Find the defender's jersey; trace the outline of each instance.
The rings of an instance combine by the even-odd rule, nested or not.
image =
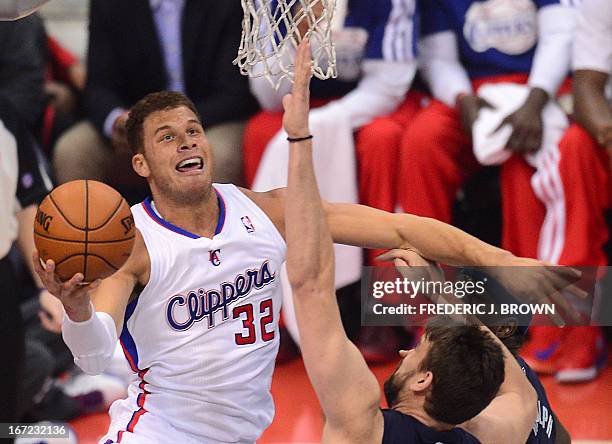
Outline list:
[[[139,377],[129,388],[130,399],[136,398],[138,407],[125,429],[130,430],[141,415],[151,414],[158,416],[180,431],[192,434],[199,442],[214,443],[254,442],[271,422],[274,414],[273,400],[269,391],[279,340],[278,322],[281,302],[279,271],[285,256],[285,241],[262,210],[235,186],[214,184],[221,210],[216,232],[212,239],[199,237],[165,221],[156,213],[153,202],[147,200],[132,207],[135,224],[142,234],[151,262],[150,279],[143,291],[127,308],[123,330],[120,339],[129,363]]]
[[[419,421],[413,417],[392,409],[382,409],[384,420],[384,430],[382,444],[481,444],[473,435],[460,428],[455,428],[450,431],[442,432],[434,430]]]
[[[459,54],[463,65],[472,79],[503,74],[520,73],[530,73],[538,38],[537,13],[539,9],[549,5],[570,4],[576,0],[421,0],[420,4],[422,21],[421,26],[423,36],[445,31],[453,31],[457,37]]]
[[[537,417],[526,444],[554,444],[556,436],[556,425],[554,420],[553,411],[547,398],[545,390],[540,381],[537,375],[522,358],[517,356],[516,359],[530,382],[534,388],[538,396]]]

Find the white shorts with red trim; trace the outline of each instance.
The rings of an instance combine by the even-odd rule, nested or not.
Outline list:
[[[126,399],[115,401],[110,408],[111,423],[107,434],[100,440],[98,444],[174,444],[178,443],[185,444],[201,444],[201,440],[189,434],[179,431],[164,419],[138,406],[137,396],[130,396]]]

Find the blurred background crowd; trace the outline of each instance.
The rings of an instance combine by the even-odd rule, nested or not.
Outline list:
[[[612,9],[606,0],[340,0],[334,35],[338,60],[338,78],[312,82],[312,128],[316,149],[322,153],[317,166],[325,198],[352,200],[387,211],[406,212],[443,220],[519,255],[571,266],[606,266],[608,261],[612,118],[610,79],[612,68]],[[276,90],[263,78],[249,80],[233,65],[241,35],[242,10],[239,0],[94,0],[88,1],[54,0],[40,13],[16,22],[0,22],[0,104],[2,120],[17,139],[19,152],[18,228],[2,242],[17,240],[8,256],[20,282],[18,291],[25,335],[22,377],[10,384],[18,405],[16,420],[69,420],[85,413],[107,410],[109,403],[124,394],[129,372],[119,349],[115,366],[105,374],[94,378],[77,372],[59,334],[63,307],[32,278],[29,262],[32,249],[31,228],[37,204],[53,186],[75,179],[94,179],[113,185],[133,204],[147,196],[147,184],[132,171],[124,126],[130,106],[148,93],[166,89],[184,92],[196,104],[214,153],[214,181],[265,189],[286,166],[275,152],[281,134],[282,98],[290,83]],[[590,381],[597,377],[606,360],[605,330],[592,327],[533,327],[522,354],[535,371],[554,375],[559,383]],[[399,348],[409,346],[417,333],[399,328],[359,327],[359,285],[350,273],[337,282],[347,330],[370,363],[393,361]],[[279,360],[290,360],[298,355],[290,335],[284,333]],[[358,252],[360,264],[376,265],[377,251]]]

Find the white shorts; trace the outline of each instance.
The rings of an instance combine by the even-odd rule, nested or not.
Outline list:
[[[126,399],[115,401],[111,406],[109,411],[111,422],[107,434],[100,440],[98,444],[114,444],[118,443],[125,444],[202,444],[204,441],[192,435],[179,431],[164,419],[138,406],[136,397],[130,396]]]

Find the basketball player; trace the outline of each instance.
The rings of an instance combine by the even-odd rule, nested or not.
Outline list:
[[[343,328],[334,291],[334,265],[331,234],[328,228],[314,173],[311,146],[291,144],[286,205],[287,272],[292,287],[304,363],[325,415],[325,423],[322,442],[371,443],[511,443],[524,444],[536,416],[536,394],[510,353],[486,327],[467,325],[453,327],[429,325],[419,345],[412,351],[400,351],[401,363],[385,384],[385,393],[390,409],[380,410],[380,386],[356,346],[349,341]],[[463,423],[464,429],[455,427]]]
[[[537,393],[537,416],[526,444],[568,444],[572,441],[569,434],[554,412],[548,400],[546,392],[537,375],[519,355],[519,350],[524,342],[528,327],[532,320],[532,314],[520,314],[514,315],[502,314],[497,311],[492,312],[487,309],[485,313],[476,314],[478,321],[488,327],[496,335],[515,358],[531,384]],[[484,270],[471,267],[460,270],[457,280],[478,282],[485,283],[485,290],[482,294],[476,293],[466,294],[462,300],[463,304],[482,304],[488,306],[492,304],[515,304],[520,303],[510,293]],[[406,250],[394,249],[381,256],[382,260],[393,261],[401,274],[410,274],[410,270],[416,271],[421,275],[425,274],[425,279],[435,281],[444,280],[444,272],[437,264],[427,261],[412,251]]]
[[[132,163],[136,172],[147,179],[153,196],[131,209],[138,229],[132,254],[124,266],[110,278],[84,286],[82,273],[63,283],[58,279],[51,259],[42,267],[36,252],[32,259],[47,288],[62,301],[66,312],[62,329],[65,340],[75,356],[75,361],[86,373],[97,374],[108,364],[118,336],[137,379],[130,387],[128,399],[115,402],[110,410],[111,426],[101,443],[204,442],[209,443],[254,442],[273,419],[274,407],[269,390],[279,341],[278,324],[281,297],[278,272],[285,257],[284,189],[259,194],[227,184],[211,184],[211,151],[193,104],[179,93],[165,92],[148,95],[131,109],[127,125],[128,139],[135,152]],[[324,204],[335,241],[361,246],[388,248],[411,246],[426,258],[457,264],[536,265],[540,262],[519,258],[486,244],[454,228],[434,220],[405,215],[395,215],[354,205]],[[309,47],[305,43],[297,53],[294,93],[285,98],[284,126],[293,145],[309,149],[308,109]],[[531,277],[549,293],[577,277],[572,270],[543,268]],[[532,282],[520,282],[507,276],[516,289]],[[135,289],[142,289],[138,297],[131,296]]]

